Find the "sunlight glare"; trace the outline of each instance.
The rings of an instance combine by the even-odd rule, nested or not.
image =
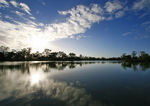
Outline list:
[[[31,80],[32,84],[37,84],[41,79],[40,74],[39,73],[35,73],[31,76]]]
[[[30,43],[32,48],[32,52],[34,52],[39,51],[39,52],[43,51],[43,50],[46,46],[47,44],[48,46],[48,39],[45,38],[41,36],[32,36],[32,39]]]

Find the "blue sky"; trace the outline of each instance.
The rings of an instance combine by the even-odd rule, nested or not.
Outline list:
[[[77,54],[77,55],[82,54],[88,56],[104,57],[108,57],[121,56],[122,53],[130,53],[135,50],[136,51],[144,51],[150,54],[150,0],[20,0],[0,0],[0,45],[8,46],[12,49],[19,49],[27,47],[32,47],[33,52],[38,51],[43,51],[43,49],[48,48],[54,51],[63,51],[67,53],[73,52]]]

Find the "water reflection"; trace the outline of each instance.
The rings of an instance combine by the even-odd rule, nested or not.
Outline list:
[[[42,62],[38,62],[32,61],[34,62],[0,62],[0,105],[3,106],[7,105],[8,106],[24,105],[31,106],[44,106],[48,105],[55,106],[112,106],[125,106],[131,104],[136,104],[136,106],[140,105],[144,103],[150,103],[148,99],[149,95],[145,96],[145,93],[150,95],[149,87],[150,89],[150,80],[149,75],[150,75],[149,71],[146,72],[140,71],[136,75],[134,71],[129,72],[127,71],[123,72],[121,66],[126,69],[130,68],[134,70],[148,70],[150,66],[149,64],[136,63],[132,64],[127,63],[123,63],[116,61],[98,61],[88,62],[84,61],[80,62],[79,61],[73,62],[50,62],[46,61]],[[137,101],[137,103],[134,102]]]
[[[1,62],[0,65],[0,75],[6,73],[6,70],[16,71],[20,71],[20,69],[22,73],[26,73],[24,72],[30,73],[30,69],[28,68],[32,68],[41,69],[41,67],[44,72],[48,72],[54,69],[60,70],[64,70],[66,68],[72,69],[78,67],[76,66],[80,66],[90,64],[96,64],[96,63],[100,64],[111,63],[115,64],[116,63],[122,63],[118,61],[92,61],[94,62],[90,61],[91,62],[87,61],[85,61],[79,62],[81,61],[77,62],[79,61],[73,62],[51,62],[47,61],[43,62],[38,62],[32,61],[34,62],[30,61],[32,62]]]
[[[124,68],[123,69],[131,68],[135,71],[142,70],[142,71],[146,71],[150,69],[150,63],[146,62],[147,63],[138,63],[134,62],[136,63],[125,62],[120,65]]]
[[[11,105],[9,106],[16,105],[29,105],[27,106],[36,105],[49,105],[47,104],[53,105],[57,105],[61,106],[65,105],[76,106],[100,106],[105,104],[105,102],[94,100],[91,95],[87,93],[87,91],[83,88],[79,86],[73,86],[77,83],[80,85],[79,82],[74,83],[69,83],[61,81],[54,80],[51,76],[52,69],[59,69],[56,71],[62,70],[67,67],[71,69],[77,67],[77,66],[81,66],[85,64],[93,64],[97,62],[45,62],[21,62],[17,63],[6,62],[5,65],[0,64],[0,96],[0,105]]]

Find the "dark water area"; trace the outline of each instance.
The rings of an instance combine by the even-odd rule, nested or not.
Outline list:
[[[53,62],[47,61],[39,62],[37,61],[27,62],[21,61],[23,62],[0,62],[0,106],[150,106],[150,63],[136,63],[132,64],[128,63],[123,63],[115,61],[84,61],[78,62],[80,61],[70,62]]]

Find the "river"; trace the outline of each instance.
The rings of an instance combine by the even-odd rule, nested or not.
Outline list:
[[[71,62],[67,61],[65,62],[57,61],[59,62],[53,61],[21,61],[17,62],[0,62],[0,106],[146,106],[150,105],[150,63],[137,63],[131,64],[127,63],[123,63],[116,61],[79,61]]]

